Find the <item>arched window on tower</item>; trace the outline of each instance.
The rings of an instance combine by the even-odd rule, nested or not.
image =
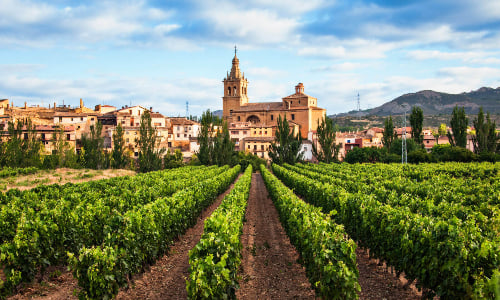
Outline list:
[[[235,86],[233,92],[234,90],[233,95],[233,96],[237,96],[237,90]]]
[[[231,96],[231,87],[228,87],[227,94],[229,96]]]

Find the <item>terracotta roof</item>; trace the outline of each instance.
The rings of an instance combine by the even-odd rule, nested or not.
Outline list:
[[[151,118],[164,118],[164,116],[160,113],[151,113],[150,116],[151,114]]]
[[[264,102],[260,103],[249,103],[245,106],[241,106],[239,109],[235,110],[236,112],[243,111],[253,111],[274,110],[282,110],[283,108],[283,103],[281,102]]]
[[[55,114],[54,112],[54,117],[87,117],[88,115],[87,113],[83,113],[65,112],[56,112]]]
[[[58,126],[50,125],[36,125],[36,127],[35,127],[37,131],[50,131],[59,130]],[[66,131],[74,131],[75,129],[75,127],[73,126],[63,126],[63,130]]]
[[[242,139],[246,142],[251,141],[267,142],[271,142],[274,141],[275,138],[273,137],[246,137]]]
[[[185,118],[177,118],[173,117],[175,118],[169,118],[172,125],[195,125],[196,123],[195,121],[189,120]]]

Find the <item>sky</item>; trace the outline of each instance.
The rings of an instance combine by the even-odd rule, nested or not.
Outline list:
[[[0,0],[0,98],[11,99],[15,106],[61,104],[77,106],[81,97],[87,107],[104,104],[120,107],[126,105],[142,105],[168,116],[185,116],[188,101],[190,115],[201,115],[202,111],[222,109],[223,80],[230,68],[236,44],[241,68],[249,82],[248,93],[250,102],[280,101],[284,97],[294,93],[294,86],[301,81],[305,86],[305,93],[318,99],[318,106],[326,108],[329,115],[356,109],[359,92],[361,109],[373,108],[404,94],[428,89],[448,93],[468,92],[484,86],[500,88],[500,1],[484,0],[467,1],[463,0],[375,1],[272,0],[228,1],[224,0],[146,1],[125,0],[121,1],[64,1]]]

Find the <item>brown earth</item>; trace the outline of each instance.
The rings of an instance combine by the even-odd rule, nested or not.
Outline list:
[[[260,173],[253,173],[252,183],[241,240],[243,245],[240,278],[240,288],[236,294],[239,299],[315,299],[315,295],[301,265],[297,263],[299,256],[296,250],[291,244],[279,221],[278,213],[269,197]],[[156,263],[143,273],[134,275],[131,288],[121,290],[116,299],[187,299],[185,281],[188,274],[188,251],[196,245],[203,231],[204,221],[218,206],[229,190],[219,196],[215,202],[203,212],[196,225],[190,229],[173,244],[168,254],[160,258]],[[382,264],[368,256],[367,252],[361,249],[356,249],[359,274],[359,281],[362,289],[359,299],[420,299],[422,294],[416,291],[415,285],[405,285],[405,280],[394,275]],[[71,274],[63,267],[53,267],[47,271],[37,283],[27,285],[9,299],[77,299],[78,284]]]
[[[243,248],[242,257],[240,288],[236,293],[237,299],[315,299],[315,295],[307,278],[303,267],[297,263],[299,256],[298,252],[291,244],[279,220],[279,215],[270,198],[260,173],[253,173],[250,193],[241,240]]]
[[[46,184],[47,185],[56,183],[59,184],[64,184],[69,182],[74,183],[79,183],[94,180],[105,179],[120,176],[131,175],[135,175],[136,171],[121,169],[107,169],[101,170],[60,168],[53,170],[40,170],[33,174],[25,175],[19,175],[11,177],[0,178],[0,189],[7,190],[14,188],[21,190],[30,189],[42,184]]]

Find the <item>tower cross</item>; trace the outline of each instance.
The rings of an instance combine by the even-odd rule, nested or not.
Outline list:
[[[234,46],[235,50],[235,56],[237,52],[237,49],[236,45]]]

